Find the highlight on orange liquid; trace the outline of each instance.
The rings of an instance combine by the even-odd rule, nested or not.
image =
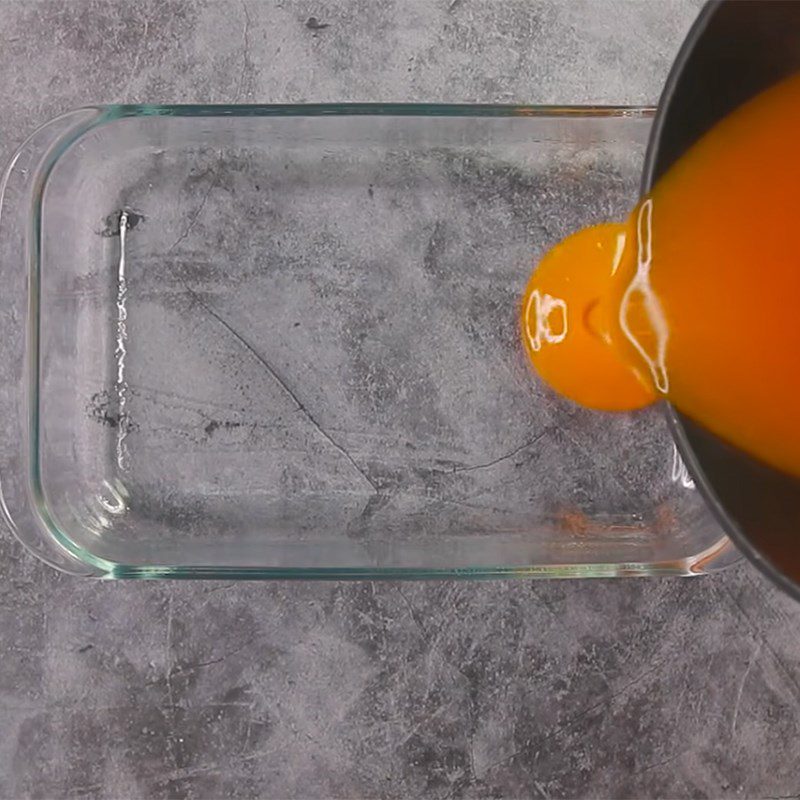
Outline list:
[[[585,406],[605,410],[633,410],[662,397],[724,439],[777,468],[800,476],[800,78],[797,74],[759,95],[722,120],[679,160],[635,209],[627,222],[598,225],[573,234],[546,254],[531,277],[522,302],[522,338],[531,361],[542,378],[556,390]]]
[[[554,389],[578,403],[597,409],[612,411],[632,410],[651,404],[656,398],[656,393],[646,378],[611,346],[605,314],[604,300],[615,272],[619,267],[625,246],[626,225],[606,223],[581,230],[550,250],[543,258],[528,285],[522,304],[523,341],[532,362],[543,379]]]

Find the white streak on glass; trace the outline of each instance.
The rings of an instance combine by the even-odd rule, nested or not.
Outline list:
[[[669,331],[666,318],[659,300],[652,288],[650,281],[650,270],[652,266],[652,199],[648,199],[640,207],[638,217],[638,261],[636,274],[624,293],[620,308],[620,325],[624,333],[648,366],[656,389],[663,394],[667,394],[669,387],[669,379],[666,366],[666,354],[669,337]],[[631,299],[636,294],[641,294],[644,309],[656,340],[656,352],[652,357],[632,331],[628,323],[628,315]]]
[[[671,472],[671,479],[674,483],[678,483],[684,488],[691,489],[695,489],[695,484],[689,473],[687,468],[678,450],[677,446],[673,443],[673,454]]]
[[[531,306],[535,304],[535,315],[536,321],[535,330],[532,334],[529,329],[527,333],[529,343],[533,352],[537,352],[542,348],[542,343],[555,344],[562,342],[566,338],[568,330],[567,305],[563,299],[553,297],[546,293],[542,295],[537,288],[530,294],[525,311],[525,318],[530,319]],[[550,314],[557,309],[561,315],[561,329],[560,333],[554,333],[550,326]]]
[[[128,450],[125,441],[128,431],[127,409],[128,393],[128,387],[125,377],[125,361],[127,353],[126,343],[128,338],[127,325],[127,310],[126,306],[127,296],[126,267],[126,239],[129,221],[128,212],[124,210],[120,216],[119,224],[120,238],[120,248],[117,275],[117,324],[115,357],[117,366],[116,389],[118,404],[118,417],[116,451],[117,466],[122,470],[126,470],[128,465]]]

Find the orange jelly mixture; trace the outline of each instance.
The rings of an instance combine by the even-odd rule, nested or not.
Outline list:
[[[633,410],[662,397],[721,437],[775,467],[800,476],[800,74],[760,94],[716,125],[671,168],[625,222],[598,225],[577,232],[547,252],[530,280],[522,304],[523,341],[539,375],[555,389],[580,404],[603,410]]]

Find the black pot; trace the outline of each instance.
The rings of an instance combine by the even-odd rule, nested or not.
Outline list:
[[[760,91],[800,69],[800,3],[783,0],[713,0],[704,7],[684,43],[670,73],[660,101],[646,157],[642,188],[644,194],[688,147],[725,115]],[[696,484],[737,547],[776,584],[800,601],[800,481],[766,465],[726,443],[671,407],[668,412],[674,437]]]

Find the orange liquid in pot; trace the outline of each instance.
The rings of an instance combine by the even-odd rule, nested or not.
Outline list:
[[[636,410],[662,397],[718,435],[775,467],[800,476],[800,74],[760,94],[720,122],[671,168],[625,222],[599,225],[576,232],[546,254],[530,279],[522,304],[522,338],[539,375],[555,389],[582,405],[605,410]]]

